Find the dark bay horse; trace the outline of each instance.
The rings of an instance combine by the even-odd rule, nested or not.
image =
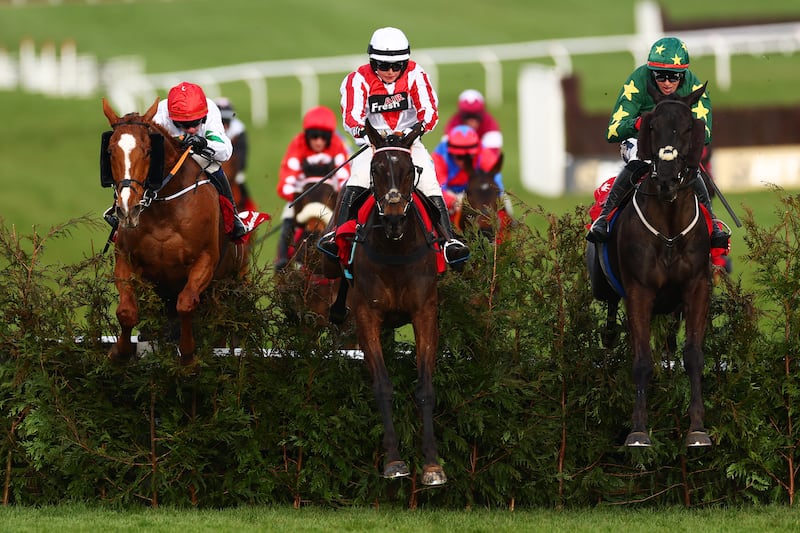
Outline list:
[[[153,122],[159,99],[142,115],[132,112],[120,118],[103,98],[103,110],[113,130],[104,134],[101,155],[101,183],[115,188],[115,213],[119,221],[115,246],[115,282],[120,298],[116,313],[122,332],[108,354],[113,362],[127,361],[136,352],[131,340],[131,331],[138,322],[138,305],[133,282],[136,277],[151,282],[156,292],[166,302],[168,311],[177,313],[180,323],[179,350],[182,364],[189,365],[196,362],[196,345],[192,330],[192,318],[202,293],[214,279],[236,276],[244,271],[243,246],[231,243],[224,230],[218,193],[201,168],[162,127]],[[164,169],[172,169],[167,176]]]
[[[453,225],[463,232],[471,225],[476,226],[482,234],[492,241],[500,237],[508,222],[507,215],[502,204],[501,190],[495,179],[495,175],[501,170],[503,162],[503,154],[500,153],[490,169],[485,169],[470,158],[465,162],[465,166],[468,170],[469,179],[464,194],[462,204]]]
[[[384,427],[383,443],[385,454],[383,475],[387,478],[409,476],[410,470],[398,451],[398,439],[393,422],[392,407],[393,387],[387,372],[381,341],[382,333],[409,323],[413,326],[416,350],[417,381],[415,399],[422,421],[422,448],[424,459],[422,483],[426,485],[440,485],[446,483],[446,476],[439,462],[434,430],[433,414],[435,395],[432,378],[435,366],[439,335],[437,278],[439,273],[436,247],[429,233],[422,226],[420,213],[426,210],[421,196],[414,193],[416,170],[411,157],[411,145],[422,133],[422,125],[418,124],[406,136],[390,135],[384,138],[367,122],[367,134],[374,151],[371,162],[371,196],[375,204],[367,220],[356,232],[352,264],[352,285],[348,292],[347,300],[356,325],[357,337],[372,378],[374,394]]]
[[[622,208],[613,224],[610,240],[604,245],[588,244],[587,259],[595,297],[608,302],[609,310],[606,334],[611,330],[621,292],[624,300],[633,354],[633,376],[636,392],[631,431],[624,443],[628,446],[651,446],[651,440],[647,428],[647,390],[653,371],[651,347],[651,319],[654,314],[680,314],[685,322],[684,366],[690,381],[691,397],[688,411],[690,422],[686,446],[711,446],[711,441],[703,424],[704,414],[701,380],[704,363],[703,344],[705,336],[711,289],[710,244],[709,230],[692,187],[705,140],[705,122],[693,116],[691,106],[695,105],[705,90],[705,85],[686,97],[664,96],[655,88],[649,91],[657,104],[653,111],[643,115],[638,147],[639,158],[652,162],[650,173],[637,188],[628,204]],[[609,279],[600,272],[601,264],[612,275]]]

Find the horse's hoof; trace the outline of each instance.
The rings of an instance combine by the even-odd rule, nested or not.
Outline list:
[[[625,442],[625,446],[632,447],[649,447],[653,444],[648,434],[644,432],[635,431],[630,433],[627,437]]]
[[[435,465],[437,466],[428,466],[424,468],[422,479],[422,484],[428,486],[436,486],[445,484],[447,482],[447,478],[441,466]]]
[[[384,469],[383,477],[389,479],[393,479],[401,477],[405,477],[411,475],[406,464],[404,461],[395,461],[386,465]]]
[[[195,353],[190,354],[186,355],[179,353],[179,359],[180,365],[186,369],[190,369],[196,366],[199,362],[199,360]]]
[[[712,445],[711,440],[706,431],[691,431],[687,436],[686,441],[686,445],[688,448],[697,447],[707,447]]]

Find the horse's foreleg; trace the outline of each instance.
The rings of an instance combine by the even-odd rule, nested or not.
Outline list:
[[[195,353],[196,345],[192,330],[192,324],[193,314],[199,303],[201,294],[209,285],[213,277],[214,270],[217,260],[208,254],[203,254],[195,263],[189,273],[187,283],[178,295],[176,308],[181,324],[181,330],[179,344],[181,363],[185,365],[190,365],[196,362]]]
[[[117,254],[115,264],[115,283],[119,296],[119,303],[117,307],[116,314],[121,330],[116,342],[109,351],[109,359],[114,363],[122,363],[127,361],[135,354],[135,349],[131,341],[132,330],[138,322],[138,304],[131,281],[132,269],[125,258],[121,254]]]
[[[415,392],[416,403],[422,419],[423,429],[423,453],[425,462],[423,468],[422,484],[427,485],[440,485],[446,483],[447,478],[439,462],[433,422],[433,411],[435,404],[435,391],[433,385],[432,376],[434,371],[439,332],[438,327],[437,307],[434,305],[415,315],[412,320],[415,334],[417,374],[417,386]]]
[[[649,312],[644,312],[644,306],[633,307],[628,305],[627,312],[630,331],[633,355],[633,378],[635,389],[635,399],[632,417],[632,429],[625,442],[625,446],[651,446],[651,441],[647,428],[647,391],[653,370],[650,334],[651,334],[650,323],[651,317]]]
[[[708,446],[712,444],[704,425],[704,408],[702,396],[702,375],[704,364],[704,355],[702,349],[705,333],[708,305],[708,299],[698,298],[695,291],[695,298],[700,299],[700,302],[695,302],[686,308],[686,341],[683,354],[684,366],[690,381],[691,397],[688,412],[690,419],[690,425],[686,443],[688,447]]]
[[[386,368],[381,343],[381,321],[368,310],[358,309],[356,314],[358,339],[372,380],[373,391],[384,428],[383,445],[385,455],[383,477],[390,478],[409,476],[409,471],[407,465],[401,458],[399,452],[399,444],[393,421],[392,401],[393,387]]]

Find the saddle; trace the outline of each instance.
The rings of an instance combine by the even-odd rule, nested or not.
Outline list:
[[[346,278],[352,279],[352,263],[356,246],[365,241],[365,234],[368,229],[368,220],[375,207],[375,198],[370,195],[364,201],[358,210],[356,218],[349,220],[337,228],[335,238],[339,251],[339,259],[343,267]],[[413,198],[412,209],[417,214],[419,222],[430,237],[427,245],[416,254],[397,258],[375,257],[376,260],[397,264],[406,264],[412,262],[432,248],[436,251],[438,273],[446,272],[446,264],[442,249],[435,237],[434,225],[426,209],[420,209],[416,206],[425,205],[422,196],[415,192]]]

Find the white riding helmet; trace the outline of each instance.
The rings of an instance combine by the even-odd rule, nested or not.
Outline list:
[[[394,62],[407,61],[410,57],[410,46],[408,40],[403,32],[397,28],[389,27],[384,27],[376,30],[373,34],[368,47],[369,58],[377,61]]]

